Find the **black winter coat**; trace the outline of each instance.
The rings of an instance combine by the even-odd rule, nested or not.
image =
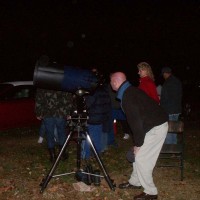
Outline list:
[[[162,87],[161,94],[160,104],[168,114],[177,114],[182,112],[182,85],[180,80],[175,77],[176,76],[171,75],[164,83]]]
[[[164,110],[152,99],[139,89],[133,86],[129,86],[123,93],[123,96],[121,100],[122,102],[122,108],[124,111],[126,115],[128,123],[133,133],[134,145],[139,147],[143,145],[145,136],[147,132],[151,130],[154,127],[162,124],[168,121],[168,116]]]
[[[107,121],[108,121],[110,116],[111,110],[111,102],[110,97],[108,92],[108,88],[105,86],[99,86],[96,90],[93,95],[89,95],[85,97],[86,105],[88,109],[89,118],[88,121],[89,124],[102,124]]]

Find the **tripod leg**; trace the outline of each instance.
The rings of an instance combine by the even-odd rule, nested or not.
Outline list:
[[[77,141],[77,169],[80,169],[81,163],[81,143],[82,139],[78,138]]]
[[[86,131],[85,133],[86,137],[88,142],[89,142],[91,147],[92,147],[93,152],[98,163],[101,168],[102,171],[104,175],[104,177],[106,180],[110,188],[110,189],[115,190],[115,188],[108,174],[102,161],[100,157],[99,156],[98,152],[97,152],[91,139],[88,133]]]
[[[72,133],[72,130],[68,135],[68,136],[60,152],[59,153],[58,158],[57,156],[56,160],[52,166],[48,174],[45,179],[44,179],[40,185],[41,187],[40,192],[42,193],[47,186],[53,175],[54,171],[55,171],[58,164],[65,149],[71,137]]]

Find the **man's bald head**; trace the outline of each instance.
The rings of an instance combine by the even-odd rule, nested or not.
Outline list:
[[[110,79],[110,83],[113,89],[113,90],[117,91],[121,85],[122,83],[126,81],[126,75],[122,72],[116,72],[112,74],[111,73]]]

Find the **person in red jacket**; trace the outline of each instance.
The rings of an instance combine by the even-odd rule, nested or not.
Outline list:
[[[140,77],[140,82],[138,88],[142,90],[149,96],[153,99],[159,104],[159,98],[157,92],[156,86],[154,82],[154,77],[151,66],[147,63],[145,62],[141,62],[137,65],[138,69],[138,73]]]

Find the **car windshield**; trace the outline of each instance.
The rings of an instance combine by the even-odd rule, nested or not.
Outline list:
[[[14,99],[29,98],[34,98],[35,90],[35,88],[31,85],[20,85],[14,86],[11,84],[0,84],[1,88],[0,86],[0,100],[10,100]]]

